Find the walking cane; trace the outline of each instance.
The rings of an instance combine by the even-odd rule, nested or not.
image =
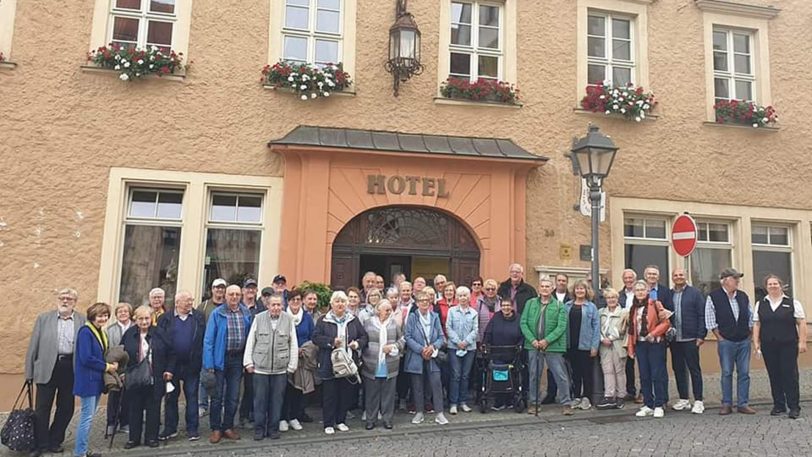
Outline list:
[[[539,404],[540,390],[540,383],[541,379],[540,378],[541,366],[539,358],[540,358],[540,350],[537,346],[536,350],[537,352],[536,374],[536,383],[535,385],[537,393],[536,392],[535,411],[535,416],[538,417]]]
[[[121,411],[125,393],[123,385],[119,393],[120,397],[117,406],[116,412],[114,418],[112,432],[110,436],[110,440],[108,449],[112,449],[114,439],[119,427]]]

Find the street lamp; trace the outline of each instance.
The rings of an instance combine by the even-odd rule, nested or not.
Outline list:
[[[591,243],[592,257],[591,272],[593,287],[596,291],[600,288],[599,259],[599,227],[602,183],[609,173],[618,148],[609,137],[599,132],[599,126],[590,124],[586,136],[576,141],[571,150],[573,161],[577,166],[581,177],[586,180],[590,193],[592,230],[591,228],[592,241]]]
[[[422,73],[423,67],[420,61],[420,50],[421,34],[412,14],[406,11],[407,0],[396,0],[396,22],[390,27],[389,36],[389,58],[385,65],[386,70],[392,74],[394,79],[394,95],[398,96],[400,82],[405,82],[413,76]]]

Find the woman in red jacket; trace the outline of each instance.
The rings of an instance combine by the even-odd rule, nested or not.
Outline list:
[[[664,406],[667,396],[668,383],[666,367],[666,348],[665,335],[670,327],[669,319],[671,312],[665,309],[661,302],[649,298],[649,289],[644,280],[636,281],[633,287],[634,297],[630,313],[630,326],[628,334],[628,354],[637,360],[640,375],[641,389],[644,399],[644,404],[635,415],[639,417],[653,416],[658,419],[664,416]]]
[[[453,281],[449,281],[444,286],[442,293],[442,297],[435,305],[435,311],[439,316],[443,331],[445,333],[446,324],[449,308],[459,305],[456,299],[456,286]]]

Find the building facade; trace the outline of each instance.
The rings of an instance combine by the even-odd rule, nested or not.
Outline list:
[[[783,0],[777,9],[765,0],[414,0],[407,5],[420,28],[422,73],[401,84],[396,97],[385,66],[395,0],[272,0],[208,4],[182,0],[83,0],[63,9],[43,0],[0,0],[0,155],[6,179],[0,181],[0,251],[6,260],[0,268],[8,286],[0,343],[14,354],[23,354],[36,314],[51,308],[55,289],[71,285],[80,291],[80,308],[96,301],[142,303],[150,288],[188,289],[201,298],[213,278],[253,275],[264,285],[280,272],[293,284],[306,280],[349,286],[367,269],[412,276],[444,273],[464,281],[477,275],[505,279],[510,262],[523,263],[530,283],[543,273],[567,272],[577,277],[588,272],[589,219],[574,208],[581,198],[581,183],[565,153],[593,121],[621,148],[605,185],[606,209],[601,231],[601,269],[617,287],[623,268],[660,264],[664,280],[683,261],[669,247],[670,226],[676,216],[687,211],[699,222],[698,249],[688,262],[690,282],[708,291],[722,268],[732,265],[745,273],[743,288],[754,295],[767,271],[779,273],[810,312],[812,288],[803,281],[812,274],[812,191],[805,185],[812,163],[808,142],[810,127],[801,115],[812,103],[805,89],[807,56],[812,55],[806,1]],[[176,50],[189,66],[178,74],[124,82],[115,71],[95,68],[86,61],[87,52],[109,43]],[[290,91],[262,85],[259,70],[280,60],[321,64],[339,62],[354,82],[346,91],[304,101]],[[581,109],[587,84],[601,80],[642,86],[659,100],[652,115],[640,123]],[[519,104],[501,104],[444,98],[440,87],[449,77],[499,79],[519,87]],[[765,128],[716,124],[715,101],[731,98],[776,106],[781,122]],[[0,359],[4,383],[19,380],[23,356]]]

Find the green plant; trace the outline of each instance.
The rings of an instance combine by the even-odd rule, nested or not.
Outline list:
[[[466,78],[451,77],[442,83],[440,90],[441,95],[446,98],[457,99],[465,99],[475,101],[489,101],[510,104],[517,103],[519,98],[518,91],[513,85],[506,82],[480,78],[473,83]]]
[[[110,45],[101,47],[88,53],[87,60],[97,66],[103,68],[114,70],[120,73],[119,78],[124,81],[130,81],[141,78],[149,74],[156,74],[160,76],[171,74],[185,66],[182,65],[183,53],[178,54],[171,50],[164,52],[154,45],[146,49],[126,47],[111,43]]]
[[[350,86],[352,82],[349,74],[343,71],[341,64],[329,64],[320,66],[304,63],[294,63],[281,61],[273,65],[265,65],[262,70],[261,83],[279,88],[287,88],[298,94],[303,101],[320,97],[329,97],[331,92],[344,90]]]
[[[716,118],[716,122],[722,124],[733,124],[750,125],[755,128],[776,124],[777,120],[776,110],[771,106],[761,106],[751,102],[735,100],[719,100],[713,107],[715,111]]]
[[[607,115],[613,114],[622,116],[629,120],[639,122],[646,118],[657,103],[652,93],[646,93],[642,87],[636,87],[631,83],[624,87],[614,87],[608,84],[599,83],[587,85],[586,93],[581,102],[582,109],[594,112],[602,112]]]
[[[307,281],[303,281],[303,282],[295,286],[295,289],[300,290],[303,294],[312,291],[316,292],[318,299],[318,307],[323,310],[329,308],[332,291],[327,284]]]

